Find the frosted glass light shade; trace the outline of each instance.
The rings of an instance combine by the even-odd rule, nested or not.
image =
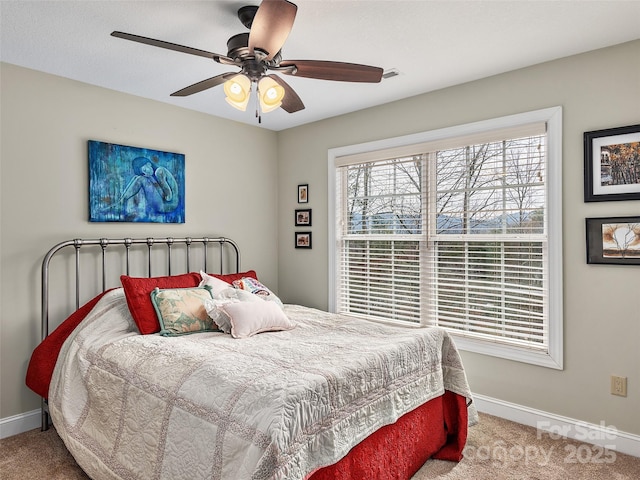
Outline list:
[[[271,78],[269,77],[263,77],[258,84],[258,92],[261,109],[263,113],[271,112],[281,106],[285,93],[284,88]]]
[[[238,74],[226,81],[223,86],[226,97],[225,100],[233,107],[245,112],[248,103],[251,91],[251,82],[248,77],[242,74]]]

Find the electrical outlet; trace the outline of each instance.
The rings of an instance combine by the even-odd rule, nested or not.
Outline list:
[[[612,375],[611,378],[611,394],[626,397],[627,395],[627,377],[618,376]]]

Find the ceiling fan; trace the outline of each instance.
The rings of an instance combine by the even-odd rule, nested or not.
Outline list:
[[[223,73],[176,91],[171,96],[187,96],[223,84],[227,102],[242,111],[246,110],[251,92],[255,88],[259,105],[256,109],[256,115],[260,121],[260,112],[265,113],[280,108],[291,114],[305,108],[303,102],[293,89],[278,75],[269,71],[294,76],[336,81],[376,83],[382,80],[383,68],[365,65],[341,62],[313,60],[283,60],[281,50],[292,28],[297,11],[297,6],[286,0],[263,0],[259,6],[243,6],[238,11],[238,16],[243,25],[251,31],[232,36],[227,43],[228,54],[223,55],[164,41],[117,31],[111,32],[112,36],[167,49],[212,59],[220,64],[238,67],[241,71]]]

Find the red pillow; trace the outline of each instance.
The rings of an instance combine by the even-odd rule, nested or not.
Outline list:
[[[169,288],[182,288],[197,287],[201,280],[200,273],[191,272],[186,274],[170,276],[145,278],[135,277],[131,277],[124,275],[120,276],[124,291],[126,300],[133,318],[141,334],[152,334],[160,331],[160,325],[150,297],[151,292],[157,287],[162,289]]]
[[[229,274],[208,274],[231,284],[235,281],[243,278],[248,277],[258,280],[257,273],[253,270],[249,270],[249,271],[237,273]]]

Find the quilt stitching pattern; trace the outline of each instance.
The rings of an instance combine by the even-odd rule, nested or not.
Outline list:
[[[398,328],[350,319],[303,307],[286,305],[284,310],[299,326],[290,331],[260,334],[241,341],[220,333],[204,333],[176,338],[137,335],[122,293],[107,293],[63,347],[50,390],[50,409],[59,433],[80,464],[91,475],[128,479],[220,478],[285,480],[301,478],[318,467],[336,462],[356,444],[378,428],[395,421],[400,415],[443,393],[445,388],[471,398],[457,350],[443,329]],[[473,404],[469,413],[471,423],[476,418]],[[94,320],[105,312],[109,318]],[[113,399],[108,410],[105,398]],[[72,362],[63,361],[67,357],[79,360]]]

